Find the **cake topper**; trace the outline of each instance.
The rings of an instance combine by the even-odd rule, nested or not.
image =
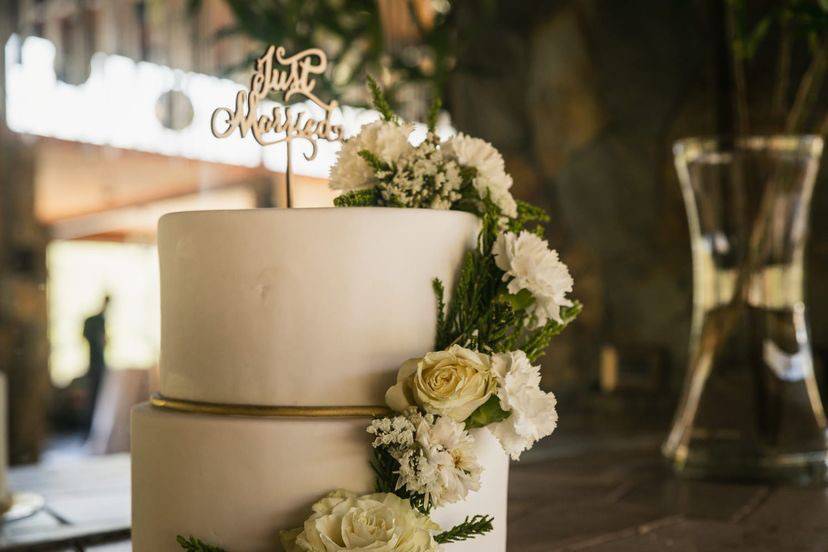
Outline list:
[[[338,104],[334,99],[327,104],[313,93],[317,83],[313,76],[324,73],[327,66],[327,57],[323,50],[313,47],[287,57],[283,47],[272,45],[255,62],[249,90],[240,90],[237,94],[234,108],[220,107],[215,110],[211,118],[211,131],[216,138],[228,138],[237,128],[243,139],[250,131],[261,146],[284,143],[286,147],[286,181],[287,207],[293,207],[291,180],[292,175],[291,146],[293,139],[306,140],[310,145],[310,151],[303,154],[309,162],[316,157],[318,150],[317,140],[340,141],[344,138],[342,126],[331,122],[331,114]],[[290,100],[303,97],[325,111],[322,119],[314,119],[308,111],[295,110],[289,104]],[[283,105],[276,104],[269,113],[259,114],[259,104],[271,93],[282,96]]]

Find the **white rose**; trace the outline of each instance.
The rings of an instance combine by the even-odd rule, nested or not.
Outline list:
[[[333,552],[344,551],[397,552],[434,552],[438,549],[431,533],[440,528],[426,516],[414,510],[407,501],[392,494],[381,493],[362,496],[343,490],[333,492],[313,505],[313,513],[305,522],[302,528],[281,532],[280,537],[283,546],[287,552]]]
[[[482,198],[488,193],[491,199],[501,210],[505,216],[512,218],[517,216],[517,205],[509,190],[513,183],[512,178],[505,171],[505,163],[500,153],[489,142],[460,133],[456,135],[447,141],[442,147],[448,155],[452,156],[462,165],[475,168],[477,172],[473,185]]]
[[[329,185],[331,189],[344,190],[346,191],[370,187],[376,184],[374,169],[359,155],[360,151],[367,150],[375,154],[378,158],[387,163],[394,163],[405,153],[413,148],[407,140],[414,126],[407,124],[401,125],[383,120],[379,120],[362,127],[360,133],[344,142],[339,152],[336,163],[331,168]]]
[[[492,361],[492,370],[496,377],[499,385],[497,393],[501,408],[510,414],[507,419],[488,425],[489,430],[500,442],[504,449],[514,460],[518,460],[522,452],[531,448],[535,442],[552,433],[556,428],[558,417],[556,410],[556,397],[551,393],[545,393],[540,388],[541,375],[538,366],[533,366],[523,351],[494,354]]]
[[[479,407],[484,404],[495,390],[495,382],[490,369],[490,358],[486,355],[453,344],[448,350],[428,353],[425,357],[408,360],[399,369],[396,384],[386,392],[386,402],[394,411],[402,412],[412,406],[419,405],[428,412],[447,416],[458,422],[464,421]]]
[[[535,315],[537,326],[543,326],[549,318],[559,323],[563,322],[560,312],[561,306],[572,306],[572,302],[565,295],[573,290],[573,280],[566,265],[560,261],[557,251],[549,249],[547,242],[535,234],[524,230],[518,236],[511,232],[502,233],[498,236],[492,249],[496,265],[505,272],[504,281],[508,281],[508,291],[514,295],[523,289],[529,290],[535,300],[529,308],[529,313]]]

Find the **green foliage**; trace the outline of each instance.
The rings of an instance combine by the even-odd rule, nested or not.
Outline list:
[[[429,132],[433,132],[435,130],[440,111],[442,108],[442,101],[439,95],[435,95],[433,102],[429,110],[427,118],[427,123]]]
[[[493,525],[494,517],[486,515],[476,515],[472,517],[468,517],[460,524],[435,536],[436,543],[445,544],[467,540],[487,533],[493,530]]]
[[[517,200],[517,217],[509,221],[508,226],[508,230],[512,232],[517,233],[524,229],[528,229],[540,235],[543,235],[544,225],[549,222],[549,216],[542,208],[521,200]]]
[[[205,543],[199,539],[192,536],[188,538],[178,535],[176,538],[177,542],[181,548],[187,552],[225,552],[222,548],[216,547]]]
[[[581,309],[580,304],[561,310],[562,324],[552,321],[539,328],[528,329],[532,321],[526,309],[535,301],[527,289],[515,294],[509,293],[504,278],[504,272],[497,267],[491,251],[500,230],[500,212],[487,198],[482,203],[483,213],[477,248],[465,254],[450,303],[445,309],[441,283],[437,301],[443,311],[438,315],[435,350],[441,350],[455,344],[489,353],[523,350],[533,362],[542,356],[553,337],[558,334],[577,316]],[[518,205],[518,217],[509,223],[508,230],[515,232],[525,229],[542,234],[543,224],[548,218],[541,209],[521,201]]]
[[[358,151],[358,155],[368,163],[375,172],[387,171],[391,169],[391,166],[380,159],[377,155],[370,151],[366,149]]]
[[[437,327],[439,333],[439,329],[445,326],[445,312],[446,308],[445,299],[445,291],[443,283],[439,278],[434,278],[432,282],[432,287],[435,294],[437,305]]]
[[[521,289],[517,294],[508,294],[500,296],[500,300],[508,303],[512,308],[515,311],[525,310],[534,303],[534,298],[529,290],[525,289]]]
[[[520,347],[526,354],[528,359],[532,362],[534,362],[543,356],[552,339],[563,331],[571,322],[575,320],[582,310],[582,304],[576,301],[574,305],[570,307],[565,307],[561,309],[562,324],[550,319],[543,327],[528,333]]]
[[[727,0],[727,6],[732,15],[732,32],[731,45],[733,56],[739,59],[749,60],[755,57],[759,49],[774,27],[787,27],[808,40],[818,42],[828,31],[828,0],[783,0],[774,4],[762,14],[752,14],[751,9],[757,8],[746,0]]]
[[[466,419],[465,424],[466,429],[470,429],[484,427],[492,423],[502,421],[509,417],[509,413],[503,410],[500,406],[500,399],[494,394],[482,405],[472,413],[470,417]]]
[[[731,91],[737,111],[736,130],[740,133],[757,132],[756,128],[766,126],[761,132],[778,132],[781,128],[787,133],[823,133],[828,126],[828,116],[819,100],[828,64],[828,0],[780,0],[773,2],[751,2],[747,0],[726,0],[726,26],[730,48]],[[775,58],[776,69],[771,92],[761,95],[771,101],[770,115],[765,115],[749,90],[752,84],[749,80],[754,72],[748,65],[758,62],[764,64]],[[770,49],[774,46],[778,47],[776,53]],[[758,119],[753,112],[761,114]]]
[[[370,188],[368,189],[354,190],[346,192],[335,198],[333,202],[336,207],[357,207],[376,206],[380,200],[376,188]]]
[[[391,493],[401,498],[409,501],[412,507],[424,514],[429,514],[431,510],[431,504],[426,503],[424,495],[410,492],[403,487],[397,488],[398,478],[399,464],[391,455],[387,450],[380,448],[372,448],[373,454],[371,465],[375,475],[375,490],[379,493]]]
[[[425,21],[409,2],[390,9],[410,10],[419,36],[416,61],[411,59],[411,49],[388,48],[386,37],[392,30],[385,27],[392,18],[383,17],[383,10],[375,0],[225,0],[235,15],[234,24],[217,32],[216,39],[243,35],[260,45],[255,53],[237,65],[236,69],[247,70],[255,58],[270,44],[283,45],[289,54],[310,48],[320,47],[327,52],[329,61],[328,78],[319,79],[315,92],[330,98],[349,96],[353,98],[362,87],[365,76],[370,73],[388,75],[392,79],[388,92],[392,104],[399,104],[405,90],[424,85],[442,90],[462,43],[471,42],[471,33],[458,34],[453,5],[436,13],[433,21]],[[480,19],[492,10],[478,7],[472,13]],[[188,0],[195,16],[202,0]]]
[[[398,476],[396,472],[399,468],[398,462],[385,450],[381,448],[372,448],[373,452],[373,458],[371,462],[371,467],[374,472],[376,478],[375,483],[375,490],[379,493],[395,493]]]
[[[380,113],[384,120],[391,122],[395,121],[398,119],[390,106],[383,90],[372,76],[368,74],[367,79],[367,83],[372,99],[372,106]]]

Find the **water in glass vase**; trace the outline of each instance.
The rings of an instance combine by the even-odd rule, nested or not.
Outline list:
[[[776,136],[730,140],[685,140],[677,143],[674,150],[690,227],[694,278],[694,302],[689,364],[682,399],[664,451],[682,473],[693,476],[772,479],[822,480],[827,465],[826,419],[815,382],[803,293],[803,258],[807,232],[809,204],[822,148],[820,137]]]

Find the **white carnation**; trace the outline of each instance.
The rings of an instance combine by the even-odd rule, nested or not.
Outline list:
[[[446,416],[425,415],[412,408],[403,415],[374,421],[367,431],[376,436],[373,447],[385,449],[400,464],[397,488],[404,488],[412,493],[423,495],[425,504],[437,507],[463,500],[470,491],[479,489],[482,469],[474,453],[474,441],[463,425]],[[414,428],[414,438],[410,440],[411,428]]]
[[[508,418],[488,426],[493,435],[497,438],[505,450],[514,460],[518,460],[522,452],[531,448],[535,442],[552,433],[556,428],[558,417],[556,410],[556,397],[551,393],[545,393],[540,388],[541,375],[538,366],[533,366],[523,351],[504,352],[493,356],[493,371],[498,379],[499,387],[497,394],[502,409],[510,414]]]
[[[443,147],[447,154],[455,158],[459,164],[476,169],[477,174],[474,179],[473,184],[481,198],[488,194],[493,202],[499,207],[505,216],[512,218],[517,217],[517,205],[509,190],[513,182],[511,177],[506,173],[504,161],[500,153],[489,143],[481,139],[471,137],[464,134],[457,134],[446,142]]]
[[[535,300],[529,308],[530,314],[534,315],[537,326],[543,326],[549,318],[559,323],[563,322],[560,312],[561,306],[572,306],[572,302],[565,295],[573,290],[573,280],[566,265],[560,261],[557,251],[549,249],[547,242],[533,233],[524,230],[518,235],[511,232],[501,233],[497,238],[492,250],[496,265],[505,272],[504,281],[508,281],[508,291],[514,295],[526,288],[532,295]]]
[[[383,120],[379,120],[362,127],[360,133],[344,142],[339,152],[337,160],[331,169],[329,185],[331,189],[348,191],[370,187],[376,184],[377,180],[372,167],[358,153],[364,150],[369,151],[386,163],[396,163],[401,156],[413,148],[408,141],[409,136],[414,127],[409,124],[400,125]]]

